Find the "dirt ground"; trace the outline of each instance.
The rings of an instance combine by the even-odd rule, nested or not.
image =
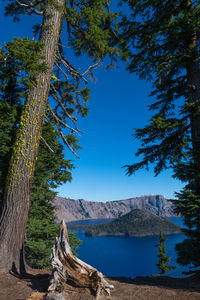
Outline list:
[[[107,278],[109,283],[113,284],[115,288],[111,293],[111,297],[101,296],[100,295],[99,300],[141,300],[187,300],[200,299],[200,273],[185,279],[174,279],[167,277],[158,277],[154,278],[144,277],[137,277],[136,279],[120,278]],[[43,270],[31,270],[30,273],[22,277],[17,277],[10,274],[0,273],[0,300],[23,300],[28,299],[40,300],[47,290],[49,277],[50,272]],[[64,290],[62,293],[66,300],[95,300],[95,297],[89,289],[76,288],[66,285]],[[32,296],[36,295],[36,297]]]

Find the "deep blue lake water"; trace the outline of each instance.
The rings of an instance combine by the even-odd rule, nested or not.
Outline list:
[[[78,251],[78,257],[82,260],[96,268],[104,274],[108,276],[124,276],[133,278],[137,276],[150,276],[158,272],[156,265],[158,261],[157,255],[158,253],[158,248],[154,245],[158,245],[158,236],[137,237],[115,236],[91,237],[86,237],[83,230],[78,230],[77,235],[83,242]],[[175,235],[169,235],[165,236],[167,239],[166,243],[167,255],[171,257],[171,265],[177,265],[176,260],[176,253],[174,249],[174,245],[185,239],[185,234],[177,234]],[[181,226],[183,226],[182,218],[168,218],[173,222]],[[177,270],[173,271],[173,275],[179,274],[183,271],[188,269],[181,267]],[[91,221],[91,223],[101,223],[105,221],[99,220]],[[83,224],[88,223],[88,221],[82,222],[80,223]]]

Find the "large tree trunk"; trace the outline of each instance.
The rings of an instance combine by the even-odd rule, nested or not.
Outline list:
[[[194,104],[196,106],[195,110],[192,114],[190,119],[191,129],[192,145],[193,167],[194,179],[193,184],[193,188],[198,195],[200,195],[200,180],[199,176],[200,172],[200,110],[198,107],[200,104],[200,67],[198,62],[192,64],[188,73],[190,87],[192,91],[190,93],[190,102]]]
[[[44,13],[42,28],[39,40],[45,45],[41,53],[48,67],[48,71],[39,75],[36,85],[29,88],[29,91],[21,118],[20,125],[13,151],[7,178],[5,189],[3,205],[0,220],[0,268],[8,271],[21,272],[25,272],[25,265],[23,251],[24,237],[30,202],[30,192],[35,165],[41,133],[44,114],[48,98],[50,82],[53,70],[56,49],[62,23],[62,14],[64,6],[64,0],[57,0],[58,5],[49,4]]]
[[[200,73],[199,52],[197,42],[198,41],[197,32],[194,30],[191,34],[185,45],[187,50],[189,54],[190,59],[187,61],[186,66],[188,86],[188,99],[191,105],[195,105],[195,109],[193,107],[190,119],[191,129],[192,147],[193,169],[194,176],[193,184],[193,188],[196,194],[200,195],[200,180],[199,176],[200,172],[200,107],[199,109],[200,103]],[[194,9],[191,0],[188,0],[186,6],[186,12],[190,11]]]
[[[191,129],[192,146],[193,166],[193,171],[194,175],[193,188],[196,193],[200,195],[200,180],[199,176],[200,172],[200,111],[199,107],[200,103],[200,66],[198,58],[197,41],[197,37],[195,31],[189,43],[188,48],[189,52],[192,52],[196,60],[190,61],[187,65],[187,75],[189,95],[188,94],[189,101],[194,107],[192,111],[190,119]]]
[[[62,221],[60,227],[60,231],[59,238],[56,239],[56,242],[52,249],[51,259],[51,263],[53,267],[53,270],[48,291],[54,291],[60,292],[64,288],[65,282],[76,287],[85,287],[91,289],[95,294],[97,298],[103,290],[108,295],[110,295],[110,289],[114,289],[114,286],[109,284],[104,278],[102,273],[101,273],[91,266],[82,261],[72,254],[72,252],[69,243],[66,225],[64,221]]]

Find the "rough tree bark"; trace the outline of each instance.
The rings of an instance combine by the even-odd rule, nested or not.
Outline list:
[[[66,225],[64,221],[62,221],[60,227],[60,231],[59,238],[56,238],[56,242],[52,249],[51,259],[51,263],[53,267],[53,270],[50,281],[50,285],[47,291],[55,291],[60,292],[64,288],[64,284],[67,283],[76,287],[85,287],[91,289],[95,294],[97,298],[102,291],[106,292],[106,294],[110,295],[110,289],[114,289],[114,286],[109,284],[104,278],[102,273],[101,273],[91,266],[85,263],[72,254],[72,252],[69,243]]]
[[[200,113],[199,109],[196,109],[196,112],[192,114],[192,115],[190,119],[191,130],[192,144],[192,149],[193,161],[195,168],[196,175],[194,181],[194,187],[196,192],[200,195],[200,182],[199,178],[200,166]],[[190,64],[190,65],[187,69],[187,73],[189,88],[194,91],[190,91],[190,96],[189,101],[194,104],[199,104],[200,100],[200,84],[199,80],[200,76],[200,69],[199,62],[195,62]]]
[[[41,53],[48,68],[48,71],[39,75],[37,82],[34,86],[30,87],[21,118],[20,125],[13,151],[8,173],[5,189],[3,205],[0,218],[0,269],[8,271],[21,272],[25,272],[25,264],[23,252],[24,237],[30,202],[30,192],[35,165],[41,133],[43,120],[49,92],[49,88],[55,59],[55,55],[62,22],[62,13],[64,9],[64,0],[57,0],[57,6],[53,5],[50,0],[45,10],[43,20],[41,33],[39,39],[44,45],[44,47]]]
[[[189,61],[186,66],[188,85],[189,92],[188,99],[190,103],[199,105],[200,99],[200,66],[198,56],[197,34],[198,33],[194,31],[191,35],[186,45],[188,52],[194,56],[194,59]],[[196,110],[197,111],[193,112],[190,118],[191,131],[193,163],[194,163],[196,175],[195,174],[194,185],[195,190],[200,196],[200,182],[199,178],[200,166],[200,112],[198,107]],[[191,1],[188,1],[188,5],[187,9],[193,9]]]
[[[189,54],[193,56],[193,59],[191,59],[187,62],[186,66],[188,85],[189,93],[188,97],[189,102],[195,104],[199,105],[200,99],[200,65],[198,55],[199,57],[198,44],[198,34],[194,29],[185,45]],[[196,109],[195,114],[194,112],[190,118],[191,130],[192,146],[193,154],[192,152],[193,158],[193,162],[195,167],[196,175],[194,181],[194,187],[196,192],[200,195],[200,182],[199,178],[200,164],[200,113],[199,109]],[[194,10],[191,0],[188,0],[186,6],[186,12]]]

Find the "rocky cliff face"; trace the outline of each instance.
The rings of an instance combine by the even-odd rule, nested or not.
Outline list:
[[[74,200],[69,198],[55,197],[54,204],[57,209],[57,217],[59,221],[63,219],[67,222],[78,220],[93,219],[98,219],[117,218],[129,212],[134,209],[143,209],[151,211],[154,215],[165,217],[171,217],[176,216],[173,211],[173,204],[160,195],[150,195],[148,196],[143,196],[124,200],[105,202],[96,202],[86,201],[82,199]]]

